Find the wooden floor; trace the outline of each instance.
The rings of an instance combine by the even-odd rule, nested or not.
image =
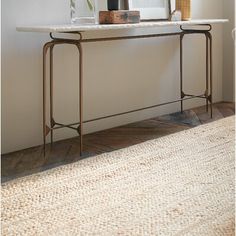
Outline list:
[[[210,120],[210,116],[206,112],[205,106],[186,111],[183,114],[179,113],[158,117],[148,120],[124,126],[103,131],[88,135],[86,135],[84,139],[85,148],[85,155],[81,158],[79,155],[79,139],[75,138],[62,141],[56,142],[52,148],[48,144],[46,156],[44,158],[42,146],[32,148],[8,154],[2,155],[1,167],[2,181],[3,182],[19,177],[38,172],[58,166],[80,160],[80,159],[115,150],[126,147],[174,133],[193,127],[227,117],[235,114],[235,104],[231,103],[219,103],[214,105],[214,111],[213,109],[214,118]]]

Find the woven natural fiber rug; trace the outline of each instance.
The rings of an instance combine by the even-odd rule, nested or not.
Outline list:
[[[128,148],[94,157],[72,164],[3,184],[2,191],[2,234],[7,236],[16,235],[40,235],[45,236],[50,235],[97,235],[101,236],[126,235],[161,235],[166,236],[170,235],[209,236],[234,235],[234,116],[225,119]]]

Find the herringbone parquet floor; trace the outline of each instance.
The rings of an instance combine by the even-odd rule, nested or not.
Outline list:
[[[2,181],[3,182],[19,177],[45,170],[56,166],[65,164],[80,160],[80,159],[115,150],[126,147],[173,133],[216,120],[235,114],[235,103],[219,103],[214,105],[214,118],[210,119],[210,115],[206,113],[205,107],[201,107],[186,111],[183,114],[179,113],[158,117],[140,122],[103,131],[91,134],[85,136],[84,140],[85,146],[85,154],[83,157],[79,157],[79,142],[78,138],[75,138],[62,141],[56,142],[52,148],[48,144],[46,157],[44,157],[42,147],[35,147],[13,153],[2,155],[1,167]]]

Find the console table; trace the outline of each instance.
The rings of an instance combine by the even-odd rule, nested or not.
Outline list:
[[[46,137],[51,133],[51,145],[53,142],[53,131],[62,128],[69,128],[78,132],[80,140],[80,155],[82,155],[83,149],[83,124],[113,117],[131,113],[173,103],[180,102],[181,106],[181,112],[183,112],[183,101],[188,99],[197,98],[201,98],[206,100],[206,109],[207,113],[210,105],[210,114],[212,118],[212,107],[213,101],[212,97],[213,93],[212,46],[212,36],[211,34],[212,24],[226,23],[228,20],[223,19],[208,19],[203,20],[179,21],[173,22],[169,21],[155,22],[143,22],[136,24],[101,25],[54,25],[17,27],[17,31],[49,33],[51,40],[44,45],[43,50],[43,132],[44,154],[46,149]],[[124,40],[128,40],[159,37],[169,37],[171,36],[179,36],[180,42],[180,99],[177,100],[155,105],[121,113],[109,115],[89,120],[84,120],[83,116],[83,44],[85,43],[105,41]],[[59,123],[54,119],[53,106],[53,50],[56,45],[61,45],[66,44],[75,45],[79,53],[79,115],[80,118],[79,122],[70,124],[63,124]],[[193,95],[184,93],[183,88],[183,37],[190,34],[203,34],[206,38],[206,89],[201,95]],[[167,27],[169,26],[176,26],[180,28],[176,32],[157,34],[141,34],[129,36],[125,36],[98,38],[83,38],[83,32],[91,31],[110,30],[125,29],[148,28]],[[48,50],[50,53],[50,59],[49,63],[50,77],[49,75],[50,85],[49,91],[50,97],[50,120],[48,125],[46,118],[47,117],[46,90],[46,67],[47,65],[46,58]],[[77,38],[73,39],[64,36],[70,34]]]

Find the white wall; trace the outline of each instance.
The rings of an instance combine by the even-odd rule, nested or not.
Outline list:
[[[179,98],[179,42],[177,38],[170,38],[135,40],[116,42],[95,43],[84,46],[85,72],[84,76],[85,84],[85,119],[91,118],[164,102]],[[69,0],[2,0],[2,152],[5,153],[42,144],[42,45],[50,39],[47,34],[15,32],[16,25],[35,24],[65,23],[69,22]],[[55,117],[57,121],[69,123],[79,120],[77,113],[78,107],[78,82],[77,77],[78,55],[72,46],[59,47],[55,52],[55,97]],[[185,40],[185,92],[200,94],[204,91],[205,47],[205,38],[201,36],[194,37],[188,36]],[[180,109],[179,104],[168,106],[97,122],[85,126],[86,132],[91,132],[167,113],[175,112]],[[222,101],[222,48],[222,26],[218,25],[213,27],[214,49],[214,102]],[[222,18],[222,3],[226,0],[193,0],[193,18]],[[90,33],[89,36],[126,34],[135,34],[139,32],[148,33],[160,32],[160,29],[124,31],[102,33]],[[61,139],[70,137],[77,134],[66,129],[57,133],[57,138]],[[186,103],[185,108],[195,107],[206,103],[204,101],[194,100]],[[163,33],[169,29],[162,29]]]
[[[224,36],[223,37],[223,59],[224,57],[223,64],[223,97],[224,101],[231,101],[229,102],[235,101],[235,84],[234,63],[234,42],[232,38],[232,31],[235,27],[235,0],[225,0],[223,4],[223,15],[224,17],[229,19],[230,21],[229,23],[224,25],[223,32]]]

